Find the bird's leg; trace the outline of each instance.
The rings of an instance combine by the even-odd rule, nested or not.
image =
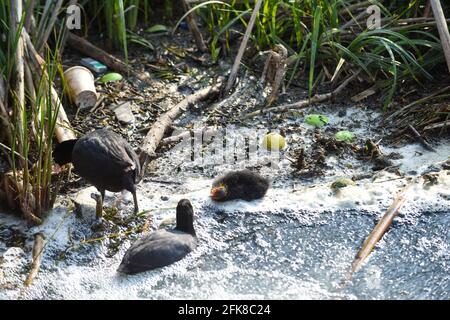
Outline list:
[[[97,200],[96,213],[96,217],[99,219],[101,219],[103,214],[103,204],[105,196],[105,190],[100,190],[101,198],[98,202]]]
[[[132,193],[133,194],[134,204],[134,212],[136,215],[139,211],[137,196],[136,191],[135,189]]]

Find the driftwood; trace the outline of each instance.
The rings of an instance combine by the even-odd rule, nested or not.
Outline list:
[[[200,90],[191,95],[188,96],[179,103],[174,106],[157,119],[148,132],[142,143],[140,158],[141,168],[141,176],[143,176],[145,172],[145,168],[147,163],[150,158],[155,156],[155,152],[161,141],[166,130],[172,125],[173,121],[183,113],[187,109],[190,104],[196,103],[209,97],[213,94],[219,93],[222,86],[222,78],[219,78],[216,83]]]
[[[40,268],[42,255],[44,247],[45,241],[44,242],[45,237],[43,233],[38,233],[36,234],[35,235],[35,240],[32,252],[32,263],[31,270],[24,283],[25,287],[28,287],[32,282],[34,280],[38,273]]]
[[[187,15],[186,19],[188,24],[188,26],[194,38],[197,47],[200,52],[207,52],[208,50],[207,46],[206,46],[202,35],[198,27],[197,22],[196,16],[195,12],[191,12],[191,13]],[[186,0],[180,0],[182,3],[184,9],[187,13],[190,9],[189,6]]]
[[[439,0],[430,0],[431,6],[436,20],[437,26],[443,49],[446,60],[449,73],[450,73],[450,35],[448,27],[441,4]]]
[[[110,68],[118,72],[126,74],[131,70],[124,62],[103,50],[94,45],[85,39],[78,36],[68,31],[67,36],[67,43],[74,49],[103,63]]]
[[[242,57],[247,46],[247,43],[249,39],[260,8],[263,1],[261,0],[257,0],[256,4],[251,17],[238,52],[235,60],[230,74],[228,80],[225,90],[225,94],[228,94],[236,79],[237,73],[239,69]]]
[[[75,139],[76,137],[60,100],[57,92],[53,86],[50,87],[51,95],[52,105],[55,110],[58,110],[57,121],[55,129],[55,134],[58,141],[61,142],[66,140]],[[26,42],[27,52],[29,61],[29,65],[32,71],[35,76],[35,82],[39,83],[42,77],[48,78],[48,75],[45,69],[45,62],[41,56],[38,53],[34,47],[29,36],[25,30],[22,31],[23,35]],[[43,82],[47,84],[47,81]]]
[[[317,94],[312,97],[308,99],[301,100],[295,103],[278,106],[263,109],[252,112],[245,115],[243,119],[246,119],[264,114],[271,112],[285,112],[289,110],[296,109],[304,108],[314,103],[324,102],[333,98],[342,92],[350,82],[354,80],[360,72],[360,70],[347,78],[344,82],[333,91],[325,94]]]

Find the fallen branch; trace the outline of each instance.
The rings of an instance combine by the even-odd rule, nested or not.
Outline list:
[[[219,78],[216,83],[200,90],[191,95],[188,96],[179,103],[174,106],[157,119],[148,132],[142,143],[140,158],[141,168],[141,176],[145,175],[145,168],[150,158],[155,156],[155,152],[163,137],[166,130],[172,125],[173,121],[183,113],[187,109],[189,105],[196,103],[209,97],[213,94],[219,93],[222,86],[222,78]]]
[[[308,99],[301,100],[297,102],[290,104],[283,105],[259,110],[249,113],[244,116],[244,119],[246,119],[264,114],[271,112],[284,112],[293,109],[297,109],[304,108],[312,104],[326,101],[331,99],[341,93],[345,89],[348,84],[356,78],[360,71],[358,71],[349,77],[339,86],[333,91],[325,94],[317,94],[312,97]]]
[[[38,273],[40,268],[42,255],[44,247],[44,240],[45,238],[43,233],[39,233],[35,234],[35,240],[32,252],[32,263],[31,270],[24,283],[25,287],[28,287],[33,281],[36,277]]]
[[[399,210],[406,200],[406,191],[413,185],[409,183],[394,200],[393,202],[387,211],[364,242],[361,248],[356,255],[354,260],[352,263],[352,268],[350,272],[344,280],[341,287],[344,287],[350,281],[354,273],[358,272],[365,262],[368,257],[379,241],[388,229],[397,215]]]
[[[411,124],[408,124],[408,126],[413,133],[417,139],[424,147],[426,149],[430,151],[437,152],[420,134]]]
[[[234,83],[236,79],[237,73],[239,69],[241,60],[243,56],[245,50],[249,39],[260,8],[263,1],[261,0],[257,0],[257,1],[245,33],[233,66],[225,89],[225,95],[229,92]]]
[[[68,31],[67,36],[67,43],[74,49],[105,64],[105,65],[114,70],[121,73],[126,74],[131,70],[124,62],[103,50],[94,45],[85,39],[78,36]]]

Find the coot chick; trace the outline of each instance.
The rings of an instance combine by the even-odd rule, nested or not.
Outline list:
[[[150,270],[166,266],[176,262],[182,259],[190,252],[195,249],[197,242],[196,235],[193,224],[194,214],[192,206],[189,200],[185,199],[179,201],[176,211],[176,228],[172,230],[158,230],[146,235],[132,244],[132,245],[125,254],[117,272],[129,274],[133,274]]]
[[[210,196],[213,200],[221,202],[236,199],[240,199],[250,201],[264,197],[269,187],[269,181],[260,175],[249,170],[245,169],[240,171],[232,171],[217,179],[213,183]]]
[[[97,188],[101,194],[101,204],[103,203],[105,190],[113,192],[119,192],[123,190],[128,190],[133,194],[134,202],[134,211],[139,212],[135,184],[139,182],[141,169],[138,156],[129,144],[119,135],[106,129],[99,129],[85,135],[79,139],[68,140],[56,145],[53,155],[55,162],[61,166],[69,163],[73,163],[75,172]]]

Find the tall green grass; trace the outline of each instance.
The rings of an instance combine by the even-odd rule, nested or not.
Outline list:
[[[316,0],[266,0],[257,19],[252,38],[254,47],[259,50],[266,50],[276,44],[284,45],[290,54],[289,85],[295,77],[303,76],[303,71],[307,69],[308,91],[311,96],[323,80],[340,79],[353,68],[360,68],[372,81],[376,81],[378,85],[388,88],[384,103],[385,109],[390,105],[398,83],[408,79],[419,81],[424,78],[430,78],[429,70],[443,59],[441,46],[433,24],[429,21],[424,24],[417,23],[406,26],[399,24],[406,19],[422,16],[426,0],[394,1]],[[194,8],[207,26],[213,40],[210,46],[213,59],[219,59],[221,53],[216,44],[220,41],[228,43],[231,31],[241,33],[246,28],[247,14],[253,9],[253,1],[206,1]],[[382,15],[382,30],[368,30],[366,24],[368,16],[361,13],[371,4],[379,5]]]
[[[52,86],[57,74],[62,73],[62,68],[59,56],[60,45],[63,33],[59,30],[53,50],[44,50],[46,62],[42,71],[34,70],[28,59],[30,52],[26,49],[25,60],[25,105],[19,99],[15,86],[18,80],[16,71],[17,63],[15,54],[18,48],[20,35],[24,27],[25,14],[22,18],[16,32],[12,31],[9,11],[10,7],[9,3],[2,3],[0,9],[0,17],[2,25],[9,37],[9,41],[0,43],[0,57],[2,84],[5,90],[5,96],[1,97],[0,104],[1,108],[0,113],[2,130],[7,133],[3,138],[0,149],[4,157],[8,161],[11,171],[1,178],[6,200],[11,209],[21,212],[28,220],[34,223],[40,223],[48,210],[52,208],[56,195],[55,185],[52,180],[52,154],[54,134],[59,107],[53,104],[52,94]],[[47,18],[40,16],[40,21]],[[47,15],[52,14],[47,9]]]

